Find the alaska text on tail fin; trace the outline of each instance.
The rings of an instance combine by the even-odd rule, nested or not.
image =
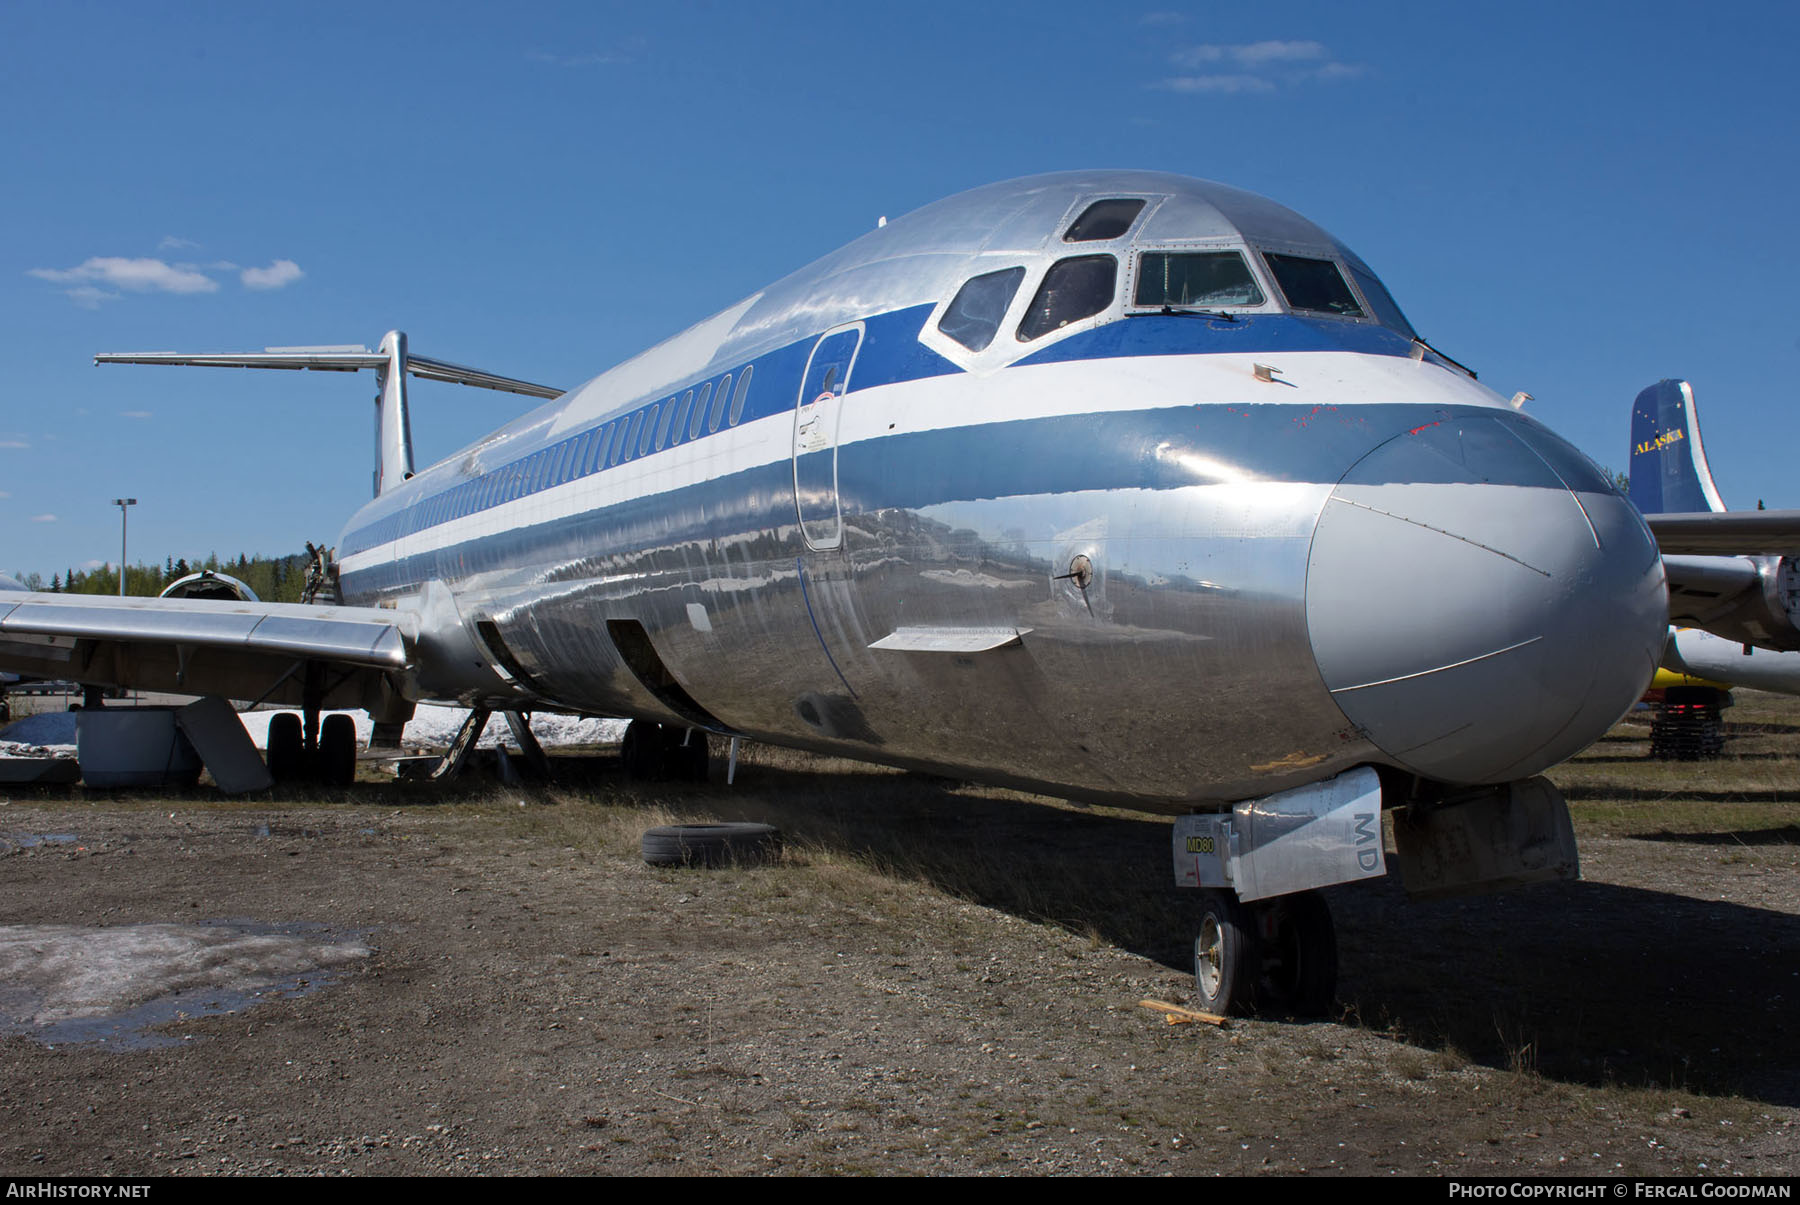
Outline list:
[[[1700,436],[1692,387],[1684,380],[1666,379],[1640,392],[1634,404],[1631,425],[1630,498],[1643,514],[1717,512],[1727,510],[1715,487]]]

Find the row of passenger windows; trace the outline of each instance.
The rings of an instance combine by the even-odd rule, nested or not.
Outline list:
[[[350,551],[377,546],[405,534],[469,515],[719,430],[721,425],[736,426],[743,416],[754,367],[748,365],[736,374],[728,373],[716,382],[711,381],[560,442],[453,488],[355,534]]]
[[[1141,252],[1130,305],[1148,308],[1177,307],[1260,307],[1267,299],[1240,251]],[[1023,344],[1106,310],[1114,302],[1119,264],[1113,254],[1071,256],[1052,263],[1020,320],[1015,337]],[[1026,273],[1022,266],[977,275],[963,283],[937,323],[942,333],[975,353],[990,347]],[[1289,308],[1352,318],[1368,317],[1335,261],[1262,251],[1262,257]],[[1358,271],[1357,279],[1378,319],[1410,336],[1412,329],[1375,278]]]

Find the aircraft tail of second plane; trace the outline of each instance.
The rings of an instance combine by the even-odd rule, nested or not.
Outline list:
[[[1632,411],[1629,497],[1643,514],[1721,512],[1726,510],[1714,483],[1701,440],[1692,388],[1686,380],[1665,379],[1639,392]]]

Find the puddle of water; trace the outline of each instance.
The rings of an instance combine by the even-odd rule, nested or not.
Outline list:
[[[5,839],[25,848],[35,847],[50,844],[71,844],[77,841],[77,835],[72,833],[58,834],[7,834]]]
[[[253,837],[260,839],[299,837],[305,839],[315,839],[321,836],[321,831],[307,828],[286,828],[264,822],[252,826],[251,833]]]
[[[53,926],[0,926],[0,1033],[26,1035],[44,1044],[95,1043],[123,1051],[182,1044],[189,1038],[150,1031],[174,1022],[240,1012],[267,1001],[316,991],[336,981],[337,971],[371,953],[361,934],[337,932],[312,924],[274,925],[239,921],[202,924],[157,924],[105,927]]]

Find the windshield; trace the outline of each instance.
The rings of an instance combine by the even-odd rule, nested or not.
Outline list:
[[[1345,317],[1362,318],[1365,314],[1334,261],[1265,252],[1264,256],[1290,308],[1328,313]]]
[[[1261,305],[1265,299],[1241,253],[1233,251],[1191,253],[1147,252],[1140,256],[1132,303],[1138,306],[1191,306],[1212,307]]]

